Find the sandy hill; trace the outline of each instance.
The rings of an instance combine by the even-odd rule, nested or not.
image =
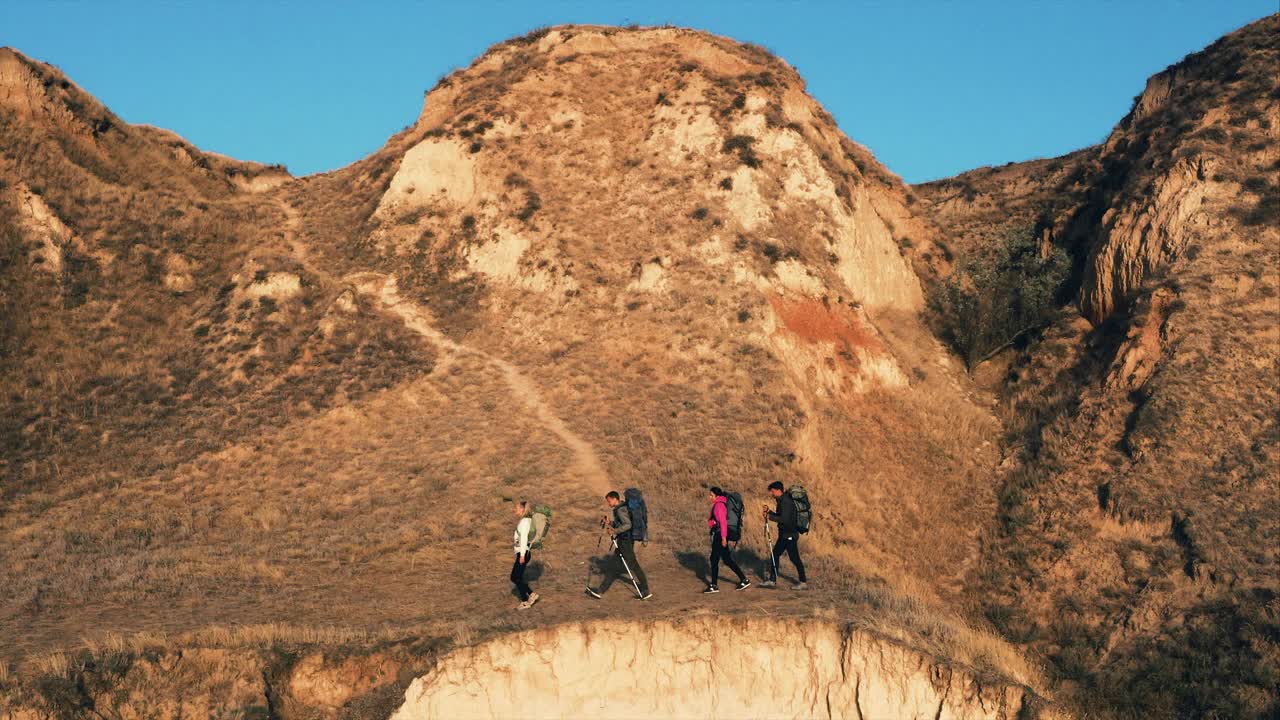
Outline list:
[[[640,714],[709,706],[742,716],[783,711],[1010,717],[1055,707],[1124,712],[1135,702],[1183,713],[1189,686],[1216,710],[1260,711],[1275,699],[1264,626],[1274,627],[1274,557],[1256,539],[1275,532],[1275,508],[1262,505],[1275,474],[1274,370],[1275,244],[1266,173],[1274,170],[1276,93],[1261,69],[1274,55],[1274,18],[1239,32],[1156,80],[1104,147],[910,189],[837,128],[794,70],[762,49],[689,30],[560,26],[500,44],[429,90],[420,118],[371,156],[338,171],[306,177],[204,153],[168,132],[124,124],[54,69],[7,50],[0,54],[0,345],[4,487],[0,489],[0,632],[9,637],[0,685],[18,713],[130,713],[148,701],[162,714],[423,718],[481,705],[501,715],[501,693],[532,671],[547,702],[585,710],[580,691],[642,674],[661,677],[708,649],[711,617],[737,629],[744,659],[771,656],[759,637],[790,632],[808,639],[776,707],[711,682],[650,693],[666,704],[630,708]],[[755,590],[704,599],[706,486],[739,488],[756,507],[769,480],[804,484],[820,506],[805,547],[816,588],[808,594]],[[941,289],[1000,308],[1015,284],[989,284],[976,264],[1014,256],[1001,245],[1022,229],[1045,260],[1017,266],[1037,289],[1035,325],[979,364],[945,344],[964,334],[935,302]],[[604,490],[636,485],[648,494],[655,536],[641,554],[658,598],[639,604],[616,588],[600,603],[581,594]],[[533,569],[544,603],[517,615],[506,584],[511,500],[523,496],[555,505],[554,538]],[[1161,643],[1198,648],[1197,627],[1231,635],[1227,649],[1166,662]],[[743,554],[752,575],[765,552],[761,524],[748,521]],[[550,676],[522,642],[567,648]],[[1235,662],[1235,680],[1195,668],[1208,657]],[[699,670],[712,678],[748,662],[722,655]],[[1122,679],[1142,674],[1167,684],[1125,693]],[[1214,147],[1222,179],[1195,170]]]

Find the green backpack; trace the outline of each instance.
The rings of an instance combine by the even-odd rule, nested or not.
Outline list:
[[[795,503],[797,519],[797,531],[802,534],[809,532],[812,516],[812,511],[810,501],[806,491],[801,485],[793,485],[787,491]]]
[[[548,505],[542,504],[534,506],[531,516],[532,528],[529,540],[530,549],[542,549],[544,540],[550,528],[552,511]]]

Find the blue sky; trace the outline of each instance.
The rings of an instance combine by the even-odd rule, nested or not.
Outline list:
[[[0,0],[0,43],[58,66],[127,121],[171,128],[202,148],[249,160],[286,163],[295,175],[333,169],[365,156],[418,116],[423,91],[449,70],[466,65],[493,43],[544,25],[572,22],[611,24],[672,24],[694,27],[766,46],[797,68],[849,137],[868,146],[885,165],[911,183],[950,175],[975,167],[1061,154],[1100,141],[1125,112],[1148,76],[1242,25],[1276,11],[1276,1],[1191,2],[847,2],[474,2],[422,3],[392,2],[47,2]]]

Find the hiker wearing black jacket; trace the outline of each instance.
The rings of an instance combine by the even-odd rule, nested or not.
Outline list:
[[[635,556],[631,514],[627,506],[616,491],[611,491],[606,496],[606,502],[612,512],[612,518],[605,517],[600,520],[612,537],[616,550],[611,556],[606,575],[598,591],[588,587],[587,592],[595,598],[600,598],[605,590],[622,574],[628,574],[634,583],[641,600],[647,600],[652,596],[647,583],[647,579]]]
[[[776,586],[777,566],[784,550],[798,572],[798,582],[792,589],[799,590],[807,589],[806,573],[798,549],[798,515],[795,502],[791,495],[785,492],[783,483],[774,481],[768,487],[768,491],[776,499],[776,508],[771,512],[766,505],[762,510],[766,521],[772,521],[778,524],[778,537],[771,551],[771,562],[768,579],[760,584],[763,588]]]

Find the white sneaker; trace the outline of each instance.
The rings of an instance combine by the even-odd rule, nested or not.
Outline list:
[[[539,594],[535,592],[531,593],[527,602],[531,606],[535,604],[540,598]]]
[[[522,601],[518,606],[518,610],[526,610],[532,607],[532,603],[529,601]]]

